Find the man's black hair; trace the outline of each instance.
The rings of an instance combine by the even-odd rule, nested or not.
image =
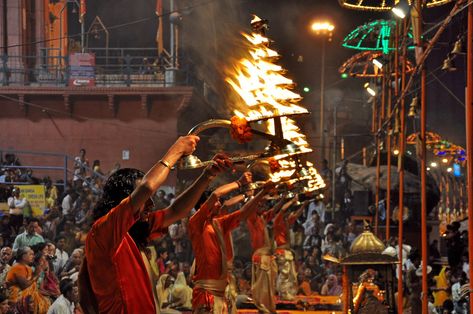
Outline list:
[[[160,256],[160,255],[166,252],[168,252],[168,250],[162,247],[158,247],[157,250],[157,254],[159,258]]]
[[[37,222],[39,224],[40,222],[38,218],[34,217],[29,217],[27,220],[27,225],[29,225],[31,223]]]
[[[195,209],[196,210],[197,210],[204,204],[206,200],[210,197],[211,193],[210,191],[204,191],[197,202],[194,207]]]
[[[43,252],[41,251],[48,245],[44,242],[40,242],[40,243],[35,244],[31,246],[31,248],[34,252],[35,254],[39,252]]]
[[[102,197],[98,202],[94,210],[94,221],[105,215],[113,208],[120,204],[120,202],[132,193],[136,186],[136,180],[143,178],[144,174],[142,171],[131,168],[124,168],[118,170],[109,177],[104,186]]]
[[[72,279],[66,278],[64,280],[63,278],[59,284],[59,289],[61,293],[61,294],[65,296],[68,292],[72,290],[74,286],[74,283]]]

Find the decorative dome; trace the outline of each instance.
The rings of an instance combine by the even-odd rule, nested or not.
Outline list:
[[[381,254],[386,248],[382,241],[371,232],[368,224],[365,222],[364,232],[357,237],[353,242],[350,248],[350,255],[361,254],[372,253],[376,253]]]

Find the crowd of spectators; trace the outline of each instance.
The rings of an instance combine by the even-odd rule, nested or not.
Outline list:
[[[90,166],[85,150],[81,150],[74,162],[74,177],[64,189],[61,181],[53,183],[50,178],[36,179],[31,170],[20,168],[4,168],[0,174],[0,183],[25,182],[33,184],[44,184],[46,188],[46,207],[42,216],[33,217],[28,201],[20,197],[21,189],[3,183],[1,196],[8,204],[10,212],[4,212],[0,218],[0,313],[81,313],[78,298],[77,277],[84,254],[84,243],[92,223],[93,209],[100,197],[103,184],[108,174],[103,172],[97,159]],[[306,296],[339,296],[342,292],[342,271],[339,266],[323,259],[325,253],[339,258],[345,255],[362,228],[349,220],[349,188],[350,178],[342,168],[336,172],[338,195],[343,195],[337,202],[338,211],[332,211],[329,191],[311,202],[307,209],[295,222],[290,231],[291,248],[294,252],[298,279],[298,294]],[[188,233],[188,217],[168,227],[167,235],[157,240],[145,249],[146,257],[150,263],[151,273],[159,306],[163,309],[182,310],[189,309],[192,295],[191,266],[194,258]],[[435,266],[434,261],[439,260],[438,242],[433,242],[430,248],[429,279],[432,302],[429,313],[468,313],[465,309],[468,304],[468,262],[465,240],[466,234],[459,231],[459,225],[454,223],[448,227],[446,237],[448,244],[448,265]],[[234,272],[239,295],[251,295],[251,254],[247,226],[243,223],[233,234],[235,249]],[[418,250],[404,244],[403,273],[406,291],[404,308],[415,314],[420,303],[421,289],[420,256]],[[175,200],[175,194],[159,190],[155,197],[155,211],[167,207]],[[396,238],[387,242],[386,254],[397,256],[398,248]],[[19,166],[20,162],[13,154],[7,154],[3,159],[3,165]],[[325,163],[320,171],[329,186],[333,175]],[[111,172],[119,168],[118,164]]]

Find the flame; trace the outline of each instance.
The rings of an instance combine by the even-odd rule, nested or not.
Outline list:
[[[279,160],[280,168],[281,170],[278,171],[274,173],[271,173],[270,176],[271,181],[276,182],[274,183],[280,182],[280,181],[285,179],[286,180],[293,176],[296,171],[296,162],[293,160]]]
[[[295,121],[287,116],[308,113],[307,109],[299,105],[302,97],[293,91],[294,83],[290,78],[286,77],[284,69],[274,62],[280,57],[277,52],[269,48],[270,40],[262,34],[254,32],[250,34],[242,34],[248,46],[248,54],[239,60],[229,72],[226,81],[237,94],[241,103],[234,112],[235,116],[243,118],[250,122],[267,119],[266,127],[268,132],[276,135],[274,117],[280,118],[284,138],[298,146],[297,152],[312,152],[305,136],[297,125]],[[288,152],[274,157],[280,163],[280,170],[270,175],[271,181],[276,182],[291,180],[300,166],[295,160],[289,159],[292,153]],[[311,163],[307,176],[312,188],[318,188],[324,184],[322,179]],[[252,23],[261,21],[260,17],[254,16]]]
[[[308,172],[311,177],[307,183],[307,187],[306,192],[311,192],[326,187],[326,185],[323,179],[311,162],[306,162],[306,166],[308,167]]]
[[[302,99],[300,95],[292,91],[294,84],[292,80],[284,76],[284,71],[282,67],[271,62],[279,57],[278,53],[268,47],[270,39],[258,33],[242,34],[249,44],[249,55],[239,61],[226,79],[226,81],[240,97],[243,102],[246,106],[244,113],[240,111],[235,111],[235,116],[244,117],[249,121],[253,121],[275,116],[284,115],[308,113],[308,110],[296,104]]]
[[[281,117],[281,122],[284,133],[284,138],[292,142],[297,145],[302,152],[310,152],[313,150],[309,146],[309,144],[306,139],[305,135],[301,132],[300,128],[297,126],[295,121],[289,118],[285,117]],[[274,120],[268,120],[268,131],[273,134],[275,133]],[[275,156],[276,159],[284,158],[284,156]]]
[[[261,18],[260,19],[257,15],[253,15],[253,19],[251,20],[251,24],[258,22],[261,22],[262,21]]]

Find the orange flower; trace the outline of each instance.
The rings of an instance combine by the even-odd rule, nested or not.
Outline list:
[[[268,159],[268,161],[270,168],[271,173],[275,173],[281,170],[281,166],[278,161],[274,158],[273,159],[272,157]]]
[[[245,118],[242,118],[235,116],[231,118],[231,130],[230,128],[231,137],[239,143],[241,144],[246,143],[251,141],[253,136],[252,131]]]

